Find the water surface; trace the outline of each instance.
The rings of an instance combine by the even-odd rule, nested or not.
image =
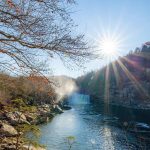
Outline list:
[[[104,123],[104,119],[111,116],[104,113],[104,106],[91,104],[89,103],[89,99],[87,96],[87,104],[84,96],[77,96],[78,100],[76,98],[75,102],[70,102],[72,105],[72,109],[65,112],[53,118],[53,120],[47,124],[42,125],[41,128],[41,132],[42,134],[40,138],[40,143],[44,144],[46,145],[48,150],[68,150],[67,137],[70,136],[74,136],[75,138],[75,142],[72,146],[72,150],[128,150],[147,149],[149,148],[145,148],[144,144],[133,134],[128,132],[123,128],[117,127],[117,126]],[[112,117],[117,117],[113,115],[112,115]],[[77,102],[80,101],[79,103]]]

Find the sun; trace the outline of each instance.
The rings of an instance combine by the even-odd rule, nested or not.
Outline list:
[[[97,48],[96,54],[104,60],[108,61],[108,63],[111,61],[116,60],[120,55],[121,57],[123,53],[122,49],[123,50],[126,45],[124,45],[125,39],[126,41],[125,35],[123,35],[121,31],[119,32],[116,31],[116,32],[112,30],[113,31],[106,30],[106,29],[102,31],[100,32],[102,33],[98,33],[98,35],[95,39],[96,43],[98,50]]]
[[[114,54],[116,49],[117,49],[117,43],[114,41],[110,39],[106,39],[102,41],[102,48],[104,52],[108,55],[110,55]]]
[[[111,58],[116,56],[118,52],[119,46],[119,42],[117,40],[110,37],[105,38],[107,37],[103,38],[102,38],[99,43],[99,45],[101,52],[104,57]]]

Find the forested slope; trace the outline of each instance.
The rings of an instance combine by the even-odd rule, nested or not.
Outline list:
[[[150,93],[150,42],[145,42],[147,43],[143,44],[141,48],[136,48],[134,51],[123,57],[120,57],[106,66],[96,71],[93,71],[83,76],[77,78],[77,83],[80,88],[80,92],[89,94],[97,97],[101,97],[100,100],[107,100],[107,102],[116,103],[124,105],[130,105],[138,107],[149,107],[150,101],[149,95]]]

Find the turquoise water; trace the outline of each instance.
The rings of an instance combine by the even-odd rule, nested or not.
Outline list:
[[[104,123],[103,120],[109,116],[103,114],[103,106],[90,104],[88,99],[86,104],[85,100],[84,98],[84,103],[81,104],[82,99],[79,95],[77,99],[81,98],[79,103],[75,99],[76,103],[72,103],[72,109],[54,117],[52,121],[48,123],[41,126],[41,132],[40,143],[44,144],[46,145],[48,150],[67,150],[69,149],[69,145],[67,143],[67,137],[69,136],[73,136],[75,137],[75,141],[72,146],[72,150],[131,150],[144,149],[143,145],[142,145],[141,141],[138,140],[135,135],[125,131],[124,129]]]

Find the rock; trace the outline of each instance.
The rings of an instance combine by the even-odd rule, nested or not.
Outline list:
[[[55,116],[51,113],[46,113],[48,114],[38,116],[36,120],[35,124],[40,124],[48,122],[48,121],[54,117]]]
[[[3,150],[16,150],[16,148],[15,144],[11,143],[4,143],[0,145],[0,149]]]
[[[16,149],[15,145],[8,145],[10,146],[6,146],[5,149],[8,150],[16,150]]]
[[[0,125],[0,136],[4,137],[3,136],[9,137],[12,136],[16,136],[18,134],[15,128],[12,126],[8,124],[4,123],[1,122]]]
[[[31,123],[35,122],[36,118],[37,118],[37,114],[33,113],[26,113],[25,116],[27,121]]]
[[[24,124],[30,124],[27,120],[24,114],[20,112],[16,111],[17,112],[8,112],[5,114],[9,122],[13,125],[15,125],[19,123]]]
[[[38,108],[38,111],[39,115],[44,115],[48,113],[50,111],[45,110],[42,108]]]
[[[38,106],[38,109],[39,115],[46,115],[51,112],[49,105],[45,104],[44,105]]]
[[[37,126],[39,124],[46,123],[47,121],[47,117],[43,116],[39,116],[36,122]]]
[[[57,113],[63,113],[63,111],[58,105],[54,105],[53,108],[54,112]]]
[[[51,108],[50,107],[48,104],[44,104],[39,107],[41,107],[47,109]]]
[[[71,107],[67,105],[63,105],[62,108],[62,109],[66,110],[70,110],[71,108]]]
[[[41,108],[46,111],[50,111],[50,106],[47,104],[45,104],[38,107]]]

